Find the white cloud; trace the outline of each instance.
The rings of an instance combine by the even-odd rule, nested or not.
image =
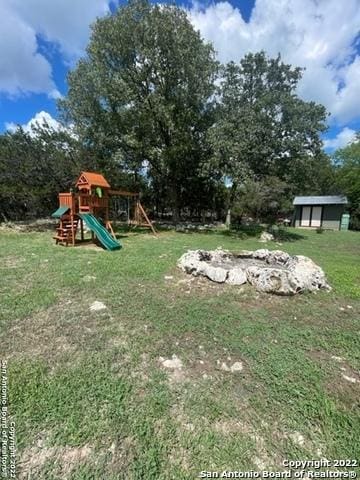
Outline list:
[[[346,146],[350,143],[354,141],[356,132],[353,130],[347,127],[345,127],[337,134],[335,138],[329,139],[325,139],[324,142],[324,148],[330,150],[336,150],[340,148],[342,148]]]
[[[55,42],[59,45],[62,52],[68,57],[77,57],[82,54],[88,41],[89,36],[90,24],[99,16],[103,16],[109,12],[108,0],[25,0],[7,0],[7,2],[22,20],[34,29],[38,33],[42,34],[49,41]]]
[[[189,12],[192,22],[201,32],[204,38],[213,42],[221,61],[240,60],[246,52],[264,50],[273,57],[280,52],[286,62],[307,68],[299,85],[299,94],[305,99],[320,102],[331,112],[333,122],[343,126],[360,115],[360,57],[355,45],[360,29],[360,0],[347,0],[343,2],[336,0],[256,0],[249,22],[245,22],[239,10],[226,1],[211,4],[204,7],[199,3],[195,3]],[[38,35],[57,45],[65,61],[72,62],[83,53],[89,37],[89,26],[97,17],[109,13],[109,0],[0,0],[0,93],[16,96],[30,92],[45,93],[51,98],[58,98],[60,94],[53,79],[51,64],[39,50]]]
[[[67,130],[62,125],[47,112],[42,111],[35,114],[35,116],[26,123],[21,126],[23,130],[33,136],[35,133],[34,129],[37,125],[42,126],[46,124],[52,129],[56,131]],[[12,122],[5,123],[5,127],[9,132],[14,133],[20,126]]]
[[[0,90],[14,96],[22,92],[31,91],[37,93],[44,92],[57,91],[51,76],[51,66],[47,60],[37,52],[37,48],[35,32],[25,23],[18,18],[12,11],[8,10],[0,0]]]
[[[44,0],[0,0],[0,92],[12,96],[22,95],[29,92],[36,93],[45,93],[51,98],[59,98],[60,94],[55,85],[52,74],[52,66],[43,54],[39,52],[38,35],[57,44],[65,60],[72,61],[82,54],[88,40],[90,24],[99,16],[106,14],[109,10],[107,0]]]
[[[360,112],[360,56],[357,56],[353,62],[340,70],[340,77],[345,86],[339,90],[336,96],[336,101],[334,105],[334,115],[338,118],[341,123],[345,123],[359,116]],[[360,11],[360,4],[359,9]]]
[[[331,113],[333,121],[343,124],[359,116],[360,108],[360,57],[357,52],[355,44],[360,28],[360,0],[348,0],[344,3],[337,0],[256,0],[249,22],[244,21],[239,10],[226,1],[213,4],[203,8],[201,4],[195,3],[188,13],[194,25],[206,40],[213,42],[220,59],[224,62],[231,60],[238,61],[246,52],[264,50],[271,56],[275,56],[280,52],[284,61],[306,68],[303,78],[299,85],[299,94],[305,99],[323,103]]]
[[[48,94],[48,96],[50,99],[57,100],[63,98],[62,94],[56,89],[52,89]]]

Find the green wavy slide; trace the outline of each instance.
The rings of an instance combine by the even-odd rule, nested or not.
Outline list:
[[[122,246],[118,241],[114,239],[111,235],[101,223],[91,214],[79,214],[79,215],[90,229],[96,236],[101,243],[106,249],[111,251],[116,250],[121,248]]]

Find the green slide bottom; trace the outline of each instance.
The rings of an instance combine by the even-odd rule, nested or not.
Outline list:
[[[101,243],[106,249],[111,251],[119,249],[122,247],[120,243],[112,237],[110,233],[106,229],[92,214],[79,214],[79,215],[90,229],[96,236]]]

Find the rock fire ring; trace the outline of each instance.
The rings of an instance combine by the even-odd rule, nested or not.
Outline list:
[[[243,251],[239,253],[232,253],[228,251],[219,249],[212,251],[196,250],[187,252],[178,260],[178,265],[184,272],[197,276],[201,275],[215,282],[237,285],[248,283],[254,286],[258,291],[282,295],[292,295],[308,291],[312,292],[322,289],[331,290],[322,269],[309,258],[301,255],[292,256],[285,252],[279,250],[271,251],[264,249],[253,251]]]

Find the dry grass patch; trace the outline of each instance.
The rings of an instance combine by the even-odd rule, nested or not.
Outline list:
[[[33,444],[22,451],[19,462],[19,479],[35,479],[46,478],[46,474],[42,475],[42,471],[47,463],[51,463],[52,467],[52,473],[65,480],[68,478],[74,468],[78,468],[79,464],[86,462],[91,458],[93,447],[87,444],[80,447],[66,446],[48,446],[48,438],[46,434],[42,433],[37,438]]]
[[[13,321],[1,335],[2,352],[5,357],[12,360],[25,357],[44,359],[55,365],[63,355],[71,355],[75,358],[93,345],[104,339],[114,346],[124,346],[126,342],[121,323],[112,321],[111,314],[107,311],[89,312],[90,300],[69,295],[64,292],[63,298],[57,303],[48,308],[35,312],[32,316]]]

